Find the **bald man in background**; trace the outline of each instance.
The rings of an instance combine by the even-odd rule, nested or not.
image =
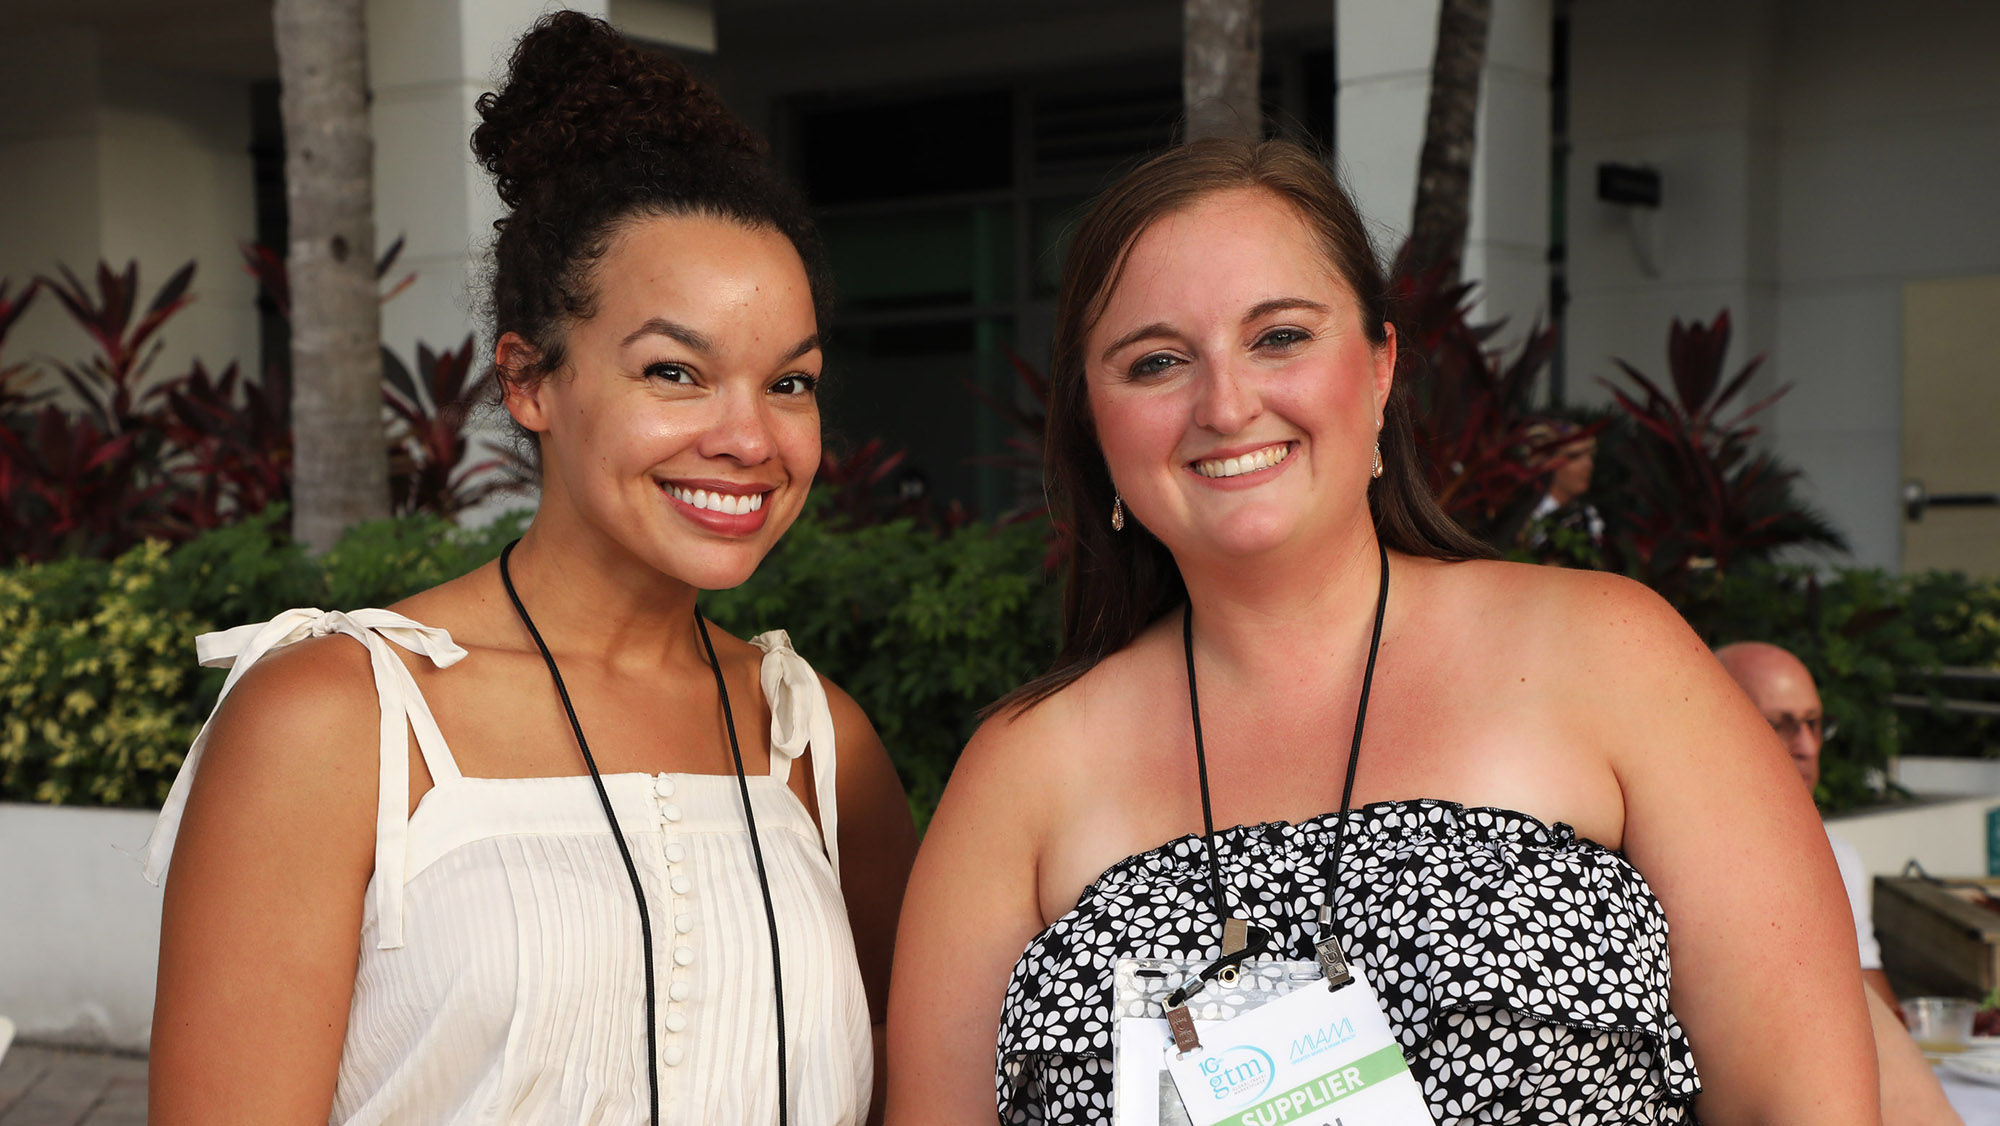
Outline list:
[[[1821,700],[1811,673],[1793,654],[1775,645],[1759,642],[1742,642],[1718,648],[1716,656],[1773,727],[1810,792],[1816,787],[1820,772],[1820,756],[1826,732]],[[1847,893],[1854,919],[1864,981],[1892,1007],[1899,1003],[1882,970],[1880,949],[1872,926],[1870,880],[1854,847],[1829,831],[1828,836]]]
[[[1868,877],[1854,848],[1829,831],[1828,835],[1854,915],[1878,1057],[1884,1126],[1929,1126],[1963,1122],[1945,1099],[1941,1086],[1896,1014],[1898,1002],[1881,968],[1880,953],[1870,917]],[[1795,656],[1780,647],[1760,642],[1742,642],[1718,648],[1716,656],[1777,733],[1810,792],[1818,783],[1821,752],[1827,730],[1820,696],[1810,672]]]

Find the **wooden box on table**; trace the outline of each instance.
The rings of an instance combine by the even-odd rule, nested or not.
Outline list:
[[[2000,878],[1934,879],[1878,876],[1874,882],[1872,914],[1886,972],[1900,996],[1937,995],[1982,999],[2000,986],[2000,912],[1980,904],[1988,896],[2000,902]]]

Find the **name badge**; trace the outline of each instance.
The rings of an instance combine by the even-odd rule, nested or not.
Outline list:
[[[1166,1062],[1178,1054],[1166,1003],[1174,989],[1190,980],[1209,964],[1202,960],[1125,958],[1117,961],[1114,976],[1113,1070],[1114,1078],[1112,1126],[1191,1126]],[[1212,980],[1187,1003],[1188,1016],[1203,1033],[1293,990],[1326,986],[1316,964],[1286,960],[1249,960],[1240,964],[1235,981]]]
[[[1349,966],[1354,980],[1336,991],[1320,984],[1294,990],[1228,1020],[1200,1025],[1201,1050],[1184,1054],[1168,1049],[1165,1062],[1192,1126],[1401,1126],[1434,1123],[1418,1085],[1389,1026],[1376,993],[1358,966]]]

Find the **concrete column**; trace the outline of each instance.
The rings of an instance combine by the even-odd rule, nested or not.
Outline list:
[[[1494,0],[1480,99],[1464,276],[1481,283],[1480,317],[1506,317],[1517,332],[1546,308],[1550,135],[1549,130],[1550,0]],[[1401,246],[1410,228],[1427,107],[1439,7],[1437,0],[1336,0],[1337,145],[1340,168],[1386,260]]]
[[[512,42],[545,10],[541,0],[370,0],[367,12],[375,158],[375,198],[378,253],[399,236],[406,240],[395,276],[415,270],[416,283],[383,307],[383,343],[399,356],[412,357],[419,340],[436,348],[451,347],[480,326],[477,272],[501,209],[488,176],[473,160],[469,139],[478,119],[473,102],[502,78]],[[580,3],[569,5],[590,12],[592,4]],[[605,14],[601,0],[592,14]]]
[[[455,346],[468,331],[483,330],[478,284],[500,205],[487,174],[473,161],[469,139],[479,120],[473,103],[502,80],[514,43],[551,5],[545,0],[370,0],[367,12],[375,153],[376,235],[382,248],[400,235],[407,239],[395,276],[415,270],[416,283],[383,308],[383,341],[397,355],[412,356],[419,340],[436,347]],[[561,6],[607,18],[636,38],[696,50],[715,50],[714,19],[709,5],[681,0],[568,0]]]

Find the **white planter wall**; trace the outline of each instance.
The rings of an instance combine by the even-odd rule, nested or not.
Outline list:
[[[148,1045],[153,1008],[162,892],[145,881],[137,858],[156,816],[155,812],[0,803],[0,1013],[16,1021],[22,1039],[140,1049]]]
[[[2000,794],[1987,794],[1928,801],[1878,812],[1869,812],[1827,819],[1829,829],[1854,845],[1870,875],[1898,875],[1908,860],[1915,860],[1934,876],[1983,876],[1987,869],[1986,815],[2000,806]]]
[[[1897,760],[1896,779],[1899,785],[1915,794],[1933,796],[1956,795],[1960,796],[2000,794],[2000,760],[1911,756],[1905,755]]]

